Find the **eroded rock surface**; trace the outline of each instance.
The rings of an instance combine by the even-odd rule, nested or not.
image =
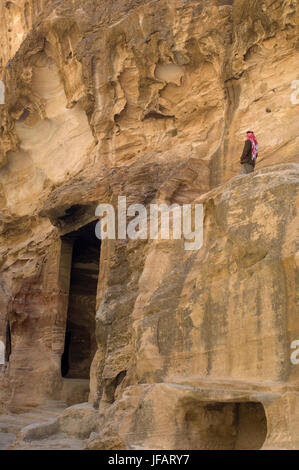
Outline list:
[[[0,339],[5,345],[5,365],[0,365],[0,413],[23,411],[51,400],[63,400],[69,405],[87,401],[98,411],[99,428],[91,429],[84,446],[91,449],[130,448],[298,448],[298,420],[299,366],[291,363],[291,343],[299,338],[295,291],[299,272],[296,239],[298,228],[298,99],[292,84],[298,79],[298,1],[212,0],[168,0],[95,1],[16,0],[0,3],[0,79],[5,83],[5,103],[0,108]],[[84,227],[95,222],[95,209],[99,202],[116,204],[118,196],[127,195],[127,203],[189,204],[195,202],[204,204],[204,245],[199,251],[187,252],[182,241],[103,241],[74,261],[75,244],[88,240]],[[250,128],[255,130],[261,146],[256,174],[237,177],[245,133]],[[84,445],[65,426],[66,446]],[[80,430],[81,414],[70,412],[69,421],[75,420]],[[53,436],[48,448],[55,448],[60,439]],[[94,299],[89,287],[98,283]],[[70,296],[74,285],[82,287]]]

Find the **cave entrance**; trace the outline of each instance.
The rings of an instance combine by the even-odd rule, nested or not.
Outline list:
[[[7,362],[8,363],[10,359],[12,349],[11,342],[11,333],[10,324],[8,320],[6,328],[6,338],[5,355],[5,362]]]
[[[185,409],[184,432],[185,439],[184,448],[195,450],[257,450],[261,449],[266,439],[267,433],[267,422],[264,408],[261,403],[250,402],[232,403],[215,403],[207,404],[197,403],[188,404]]]
[[[89,379],[91,362],[96,351],[95,324],[96,298],[99,270],[100,250],[101,244],[100,240],[96,238],[95,231],[96,221],[81,228],[62,237],[62,259],[67,258],[71,259],[70,268],[70,273],[64,273],[66,277],[69,277],[69,289],[67,319],[65,337],[65,346],[61,361],[61,373],[63,378],[80,379]]]

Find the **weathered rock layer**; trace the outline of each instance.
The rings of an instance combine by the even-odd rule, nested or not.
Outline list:
[[[98,425],[85,445],[89,448],[299,448],[298,434],[299,398],[299,365],[291,363],[291,343],[299,339],[296,311],[298,208],[298,101],[295,88],[298,77],[298,1],[215,0],[99,1],[18,0],[0,3],[0,79],[5,83],[5,104],[0,104],[0,340],[4,344],[5,365],[0,366],[0,410],[18,411],[53,400],[62,400],[71,405],[88,400],[98,410]],[[185,251],[183,240],[90,240],[98,203],[117,204],[118,196],[127,196],[127,203],[204,204],[204,245],[199,251]],[[260,145],[256,174],[237,177],[245,131],[255,129]]]

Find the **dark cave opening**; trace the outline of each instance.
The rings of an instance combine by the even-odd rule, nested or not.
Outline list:
[[[239,402],[197,403],[193,402],[188,404],[185,409],[184,432],[184,448],[195,450],[260,450],[265,442],[267,435],[267,421],[264,408],[261,403],[253,402]]]
[[[11,323],[7,322],[6,331],[6,336],[5,353],[5,362],[9,362],[12,350],[11,339],[11,333],[10,324]]]
[[[64,351],[61,360],[61,369],[62,377],[66,377],[69,371],[69,356],[70,346],[71,332],[66,330],[65,338],[65,342]]]
[[[90,374],[90,366],[96,350],[95,326],[96,298],[99,270],[99,266],[101,242],[96,238],[95,231],[96,221],[85,226],[74,232],[68,234],[62,238],[69,246],[72,245],[72,252],[70,272],[68,307],[65,337],[65,346],[63,354],[61,358],[61,373],[63,378],[84,379],[88,379]]]

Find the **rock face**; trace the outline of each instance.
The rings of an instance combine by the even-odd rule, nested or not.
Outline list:
[[[132,0],[127,2],[102,0],[18,0],[0,3],[1,24],[0,29],[0,79],[5,83],[5,104],[0,104],[0,358],[0,413],[20,411],[58,399],[70,405],[90,401],[83,409],[70,408],[60,421],[64,433],[72,438],[77,429],[89,429],[90,435],[83,445],[90,449],[182,448],[191,449],[299,448],[299,364],[291,360],[292,346],[299,338],[297,304],[298,260],[296,240],[298,233],[298,100],[296,90],[298,51],[298,1],[248,0]],[[118,196],[127,196],[127,203],[204,204],[204,243],[200,250],[186,252],[183,240],[100,240],[95,237],[95,209],[100,202],[117,206]],[[246,130],[255,129],[261,147],[256,173],[237,177]]]

